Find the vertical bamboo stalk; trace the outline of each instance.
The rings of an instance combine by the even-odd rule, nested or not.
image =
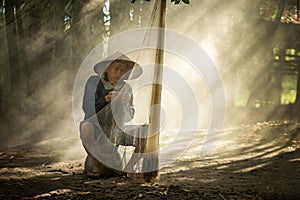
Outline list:
[[[158,159],[159,141],[160,119],[160,108],[161,102],[162,80],[163,69],[164,49],[164,38],[165,34],[164,30],[165,26],[166,2],[166,0],[161,0],[161,4],[159,12],[159,27],[160,29],[158,33],[158,46],[156,52],[155,62],[154,77],[154,82],[152,88],[151,107],[153,108],[150,114],[149,129],[150,137],[148,137],[145,152],[150,154],[144,158],[143,166],[144,170],[149,171],[146,169],[151,169],[151,171],[144,173],[144,179],[146,182],[150,182],[158,176],[159,161]]]

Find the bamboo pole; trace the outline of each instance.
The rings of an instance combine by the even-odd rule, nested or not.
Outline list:
[[[143,166],[144,170],[151,169],[155,169],[148,172],[144,173],[144,179],[146,182],[150,182],[158,176],[159,161],[158,157],[159,143],[160,117],[160,108],[159,110],[161,103],[162,81],[163,68],[164,50],[164,38],[165,34],[164,30],[165,26],[166,4],[166,0],[161,0],[161,4],[159,12],[159,27],[160,29],[158,33],[158,46],[156,52],[155,62],[154,77],[154,82],[152,87],[151,106],[152,108],[156,108],[151,110],[149,124],[149,133],[152,134],[147,140],[145,151],[145,153],[151,153],[144,160]]]

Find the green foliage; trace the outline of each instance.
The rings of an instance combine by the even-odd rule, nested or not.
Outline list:
[[[173,1],[175,5],[176,5],[182,2],[186,4],[189,4],[190,3],[189,0],[171,0],[172,3]]]
[[[182,2],[186,4],[189,4],[191,2],[188,0],[171,0],[171,2],[172,2],[176,5],[180,4]],[[131,3],[133,3],[137,0],[131,0]],[[149,0],[144,0],[149,2],[151,1]]]
[[[290,104],[295,103],[296,99],[297,88],[297,84],[298,76],[296,72],[295,74],[291,74],[285,75],[282,77],[282,87],[281,100],[281,104]]]
[[[183,3],[188,4],[190,3],[189,0],[182,0]]]

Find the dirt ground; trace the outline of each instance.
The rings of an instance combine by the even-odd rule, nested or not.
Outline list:
[[[33,145],[22,142],[23,138],[13,144],[2,145],[0,151],[0,199],[221,199],[300,199],[300,193],[299,189],[300,183],[300,124],[295,122],[287,121],[276,122],[265,122],[228,128],[223,130],[220,141],[212,153],[205,157],[190,157],[186,156],[176,162],[171,166],[161,169],[159,178],[152,183],[144,183],[141,179],[125,177],[90,179],[83,173],[84,152],[81,148],[80,141],[77,137],[65,139],[53,137],[51,143],[40,142]],[[61,157],[61,151],[69,140],[74,141],[72,150],[65,153],[71,155],[75,148],[81,152],[80,156],[69,156]],[[53,142],[59,145],[53,149]]]

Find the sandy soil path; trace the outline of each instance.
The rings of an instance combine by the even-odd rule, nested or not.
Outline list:
[[[225,130],[215,150],[209,155],[205,157],[192,157],[193,151],[197,151],[196,147],[192,147],[181,159],[160,171],[160,177],[152,183],[145,183],[141,180],[125,177],[103,178],[94,180],[87,178],[83,171],[84,151],[78,156],[61,157],[61,151],[51,148],[51,143],[40,143],[34,146],[28,146],[20,141],[18,145],[2,146],[0,150],[0,199],[134,199],[263,199],[300,199],[300,124],[293,122],[264,122],[252,125],[235,127]],[[79,139],[74,137],[67,140],[74,140],[75,148],[81,148]],[[66,141],[56,138],[62,149]],[[71,155],[73,150],[65,154]]]

